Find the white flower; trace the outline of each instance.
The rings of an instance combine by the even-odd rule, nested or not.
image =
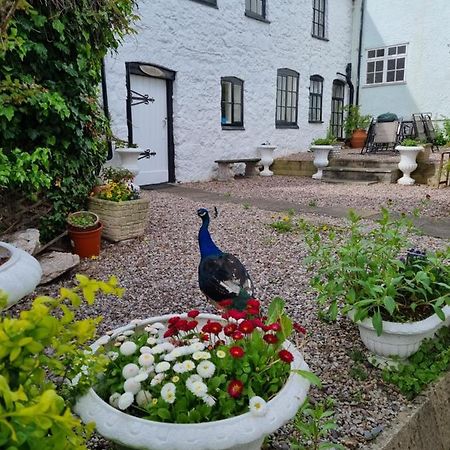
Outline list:
[[[174,350],[175,348],[175,346],[169,342],[162,342],[164,343],[160,344],[163,349],[167,352],[170,352]]]
[[[182,373],[186,372],[186,370],[183,363],[175,363],[173,367],[174,372],[178,373]]]
[[[192,374],[186,381],[186,387],[190,390],[193,383],[198,381],[202,381],[202,378],[197,374]]]
[[[198,374],[203,378],[209,378],[213,376],[215,371],[215,366],[212,362],[205,360],[203,360],[198,364],[197,369]]]
[[[125,336],[130,336],[134,334],[135,333],[134,330],[127,330],[122,333]]]
[[[159,363],[155,366],[155,372],[158,373],[165,372],[170,369],[171,366],[170,366],[169,362],[163,361]]]
[[[148,367],[154,364],[154,356],[150,353],[142,353],[139,358],[138,361],[141,366]]]
[[[150,350],[152,350],[152,354],[159,354],[164,352],[165,350],[162,344],[157,344]]]
[[[191,370],[195,369],[195,365],[193,361],[189,360],[185,360],[182,364],[183,364],[185,371],[193,371]]]
[[[127,338],[127,337],[123,335],[120,335],[116,337],[116,341],[121,342],[125,341]]]
[[[165,330],[166,328],[167,327],[163,324],[159,322],[157,322],[152,325],[153,327],[154,328],[158,330]]]
[[[210,395],[206,394],[202,397],[201,397],[202,399],[205,403],[206,404],[211,407],[215,405],[216,401],[214,397]]]
[[[151,381],[151,383],[150,381],[151,386],[155,386],[161,383],[165,377],[165,375],[164,373],[160,373],[156,375],[155,375]]]
[[[122,410],[124,410],[130,406],[133,402],[134,400],[134,395],[130,392],[124,392],[126,393],[122,394],[118,400],[118,408]]]
[[[140,382],[144,381],[148,379],[149,375],[147,372],[141,370],[133,379],[138,382]]]
[[[192,356],[194,360],[201,360],[210,359],[211,357],[210,353],[205,351],[195,351]]]
[[[128,356],[134,354],[137,348],[137,346],[134,342],[130,341],[126,341],[125,343],[124,341],[120,347],[120,351],[123,355]]]
[[[128,378],[124,383],[124,391],[132,393],[134,395],[141,390],[141,383],[134,378]]]
[[[176,390],[176,386],[172,383],[167,383],[162,387],[161,391],[161,395],[162,399],[168,403],[172,403],[174,402],[176,397],[175,394]]]
[[[192,353],[199,351],[203,351],[205,347],[204,343],[200,342],[196,342],[190,345],[190,350],[191,348]]]
[[[147,339],[147,343],[150,345],[155,345],[157,342],[156,338],[152,337],[150,337]]]
[[[81,372],[76,375],[75,376],[70,382],[70,383],[72,386],[76,386],[80,380],[82,375]]]
[[[116,408],[118,408],[118,403],[121,396],[122,395],[116,392],[109,397],[109,401],[110,405]]]
[[[139,368],[137,365],[133,363],[129,363],[124,366],[122,370],[122,374],[125,379],[128,379],[136,376],[139,372]]]
[[[147,332],[151,334],[156,334],[158,333],[158,329],[154,328],[152,325],[148,325],[143,329]]]
[[[267,405],[266,401],[262,398],[258,396],[255,396],[249,399],[249,409],[252,414],[256,416],[262,416],[266,414],[267,406]]]
[[[201,398],[205,395],[207,394],[207,385],[202,381],[195,381],[188,386],[187,386],[190,391],[196,396]]]
[[[142,346],[140,349],[140,353],[143,354],[148,353],[152,353],[152,349],[150,347],[146,346]]]
[[[112,361],[114,361],[119,355],[119,353],[114,351],[109,351],[107,354],[108,358]]]
[[[143,407],[147,406],[151,403],[152,397],[149,391],[145,390],[140,390],[136,395],[136,402],[138,406]]]
[[[175,375],[175,376],[172,377],[171,380],[173,383],[177,383],[180,379],[179,377]]]
[[[217,357],[221,359],[225,358],[226,357],[226,353],[222,350],[218,350],[216,353]]]

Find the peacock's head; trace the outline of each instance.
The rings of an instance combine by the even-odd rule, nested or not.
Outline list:
[[[199,208],[197,211],[197,215],[201,218],[207,218],[209,215],[208,210],[204,208]]]

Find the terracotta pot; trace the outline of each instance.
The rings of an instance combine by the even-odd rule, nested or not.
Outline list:
[[[351,147],[354,148],[361,148],[363,147],[367,137],[367,132],[363,129],[355,129],[353,133],[350,142]]]
[[[103,226],[100,222],[97,228],[93,230],[84,231],[69,229],[68,234],[71,241],[72,246],[76,254],[77,254],[81,257],[85,257],[98,256],[100,252],[100,247],[101,235]]]

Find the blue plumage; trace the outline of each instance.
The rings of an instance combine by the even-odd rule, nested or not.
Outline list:
[[[242,310],[246,308],[247,300],[253,296],[253,284],[247,271],[240,261],[232,254],[222,252],[213,241],[208,230],[210,219],[208,211],[201,207],[197,212],[198,216],[202,219],[202,224],[199,231],[198,238],[201,258],[199,266],[199,285],[200,289],[208,298],[214,302],[219,302],[229,299],[233,301],[231,308]]]

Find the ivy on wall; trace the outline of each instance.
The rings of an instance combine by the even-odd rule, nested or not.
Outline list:
[[[23,0],[6,0],[0,8],[0,211],[0,233],[39,220],[43,240],[49,239],[63,229],[67,213],[83,207],[107,154],[106,137],[109,132],[108,123],[98,102],[102,60],[108,51],[116,49],[125,34],[132,32],[131,24],[136,18],[133,12],[136,0],[34,0],[27,2]]]

